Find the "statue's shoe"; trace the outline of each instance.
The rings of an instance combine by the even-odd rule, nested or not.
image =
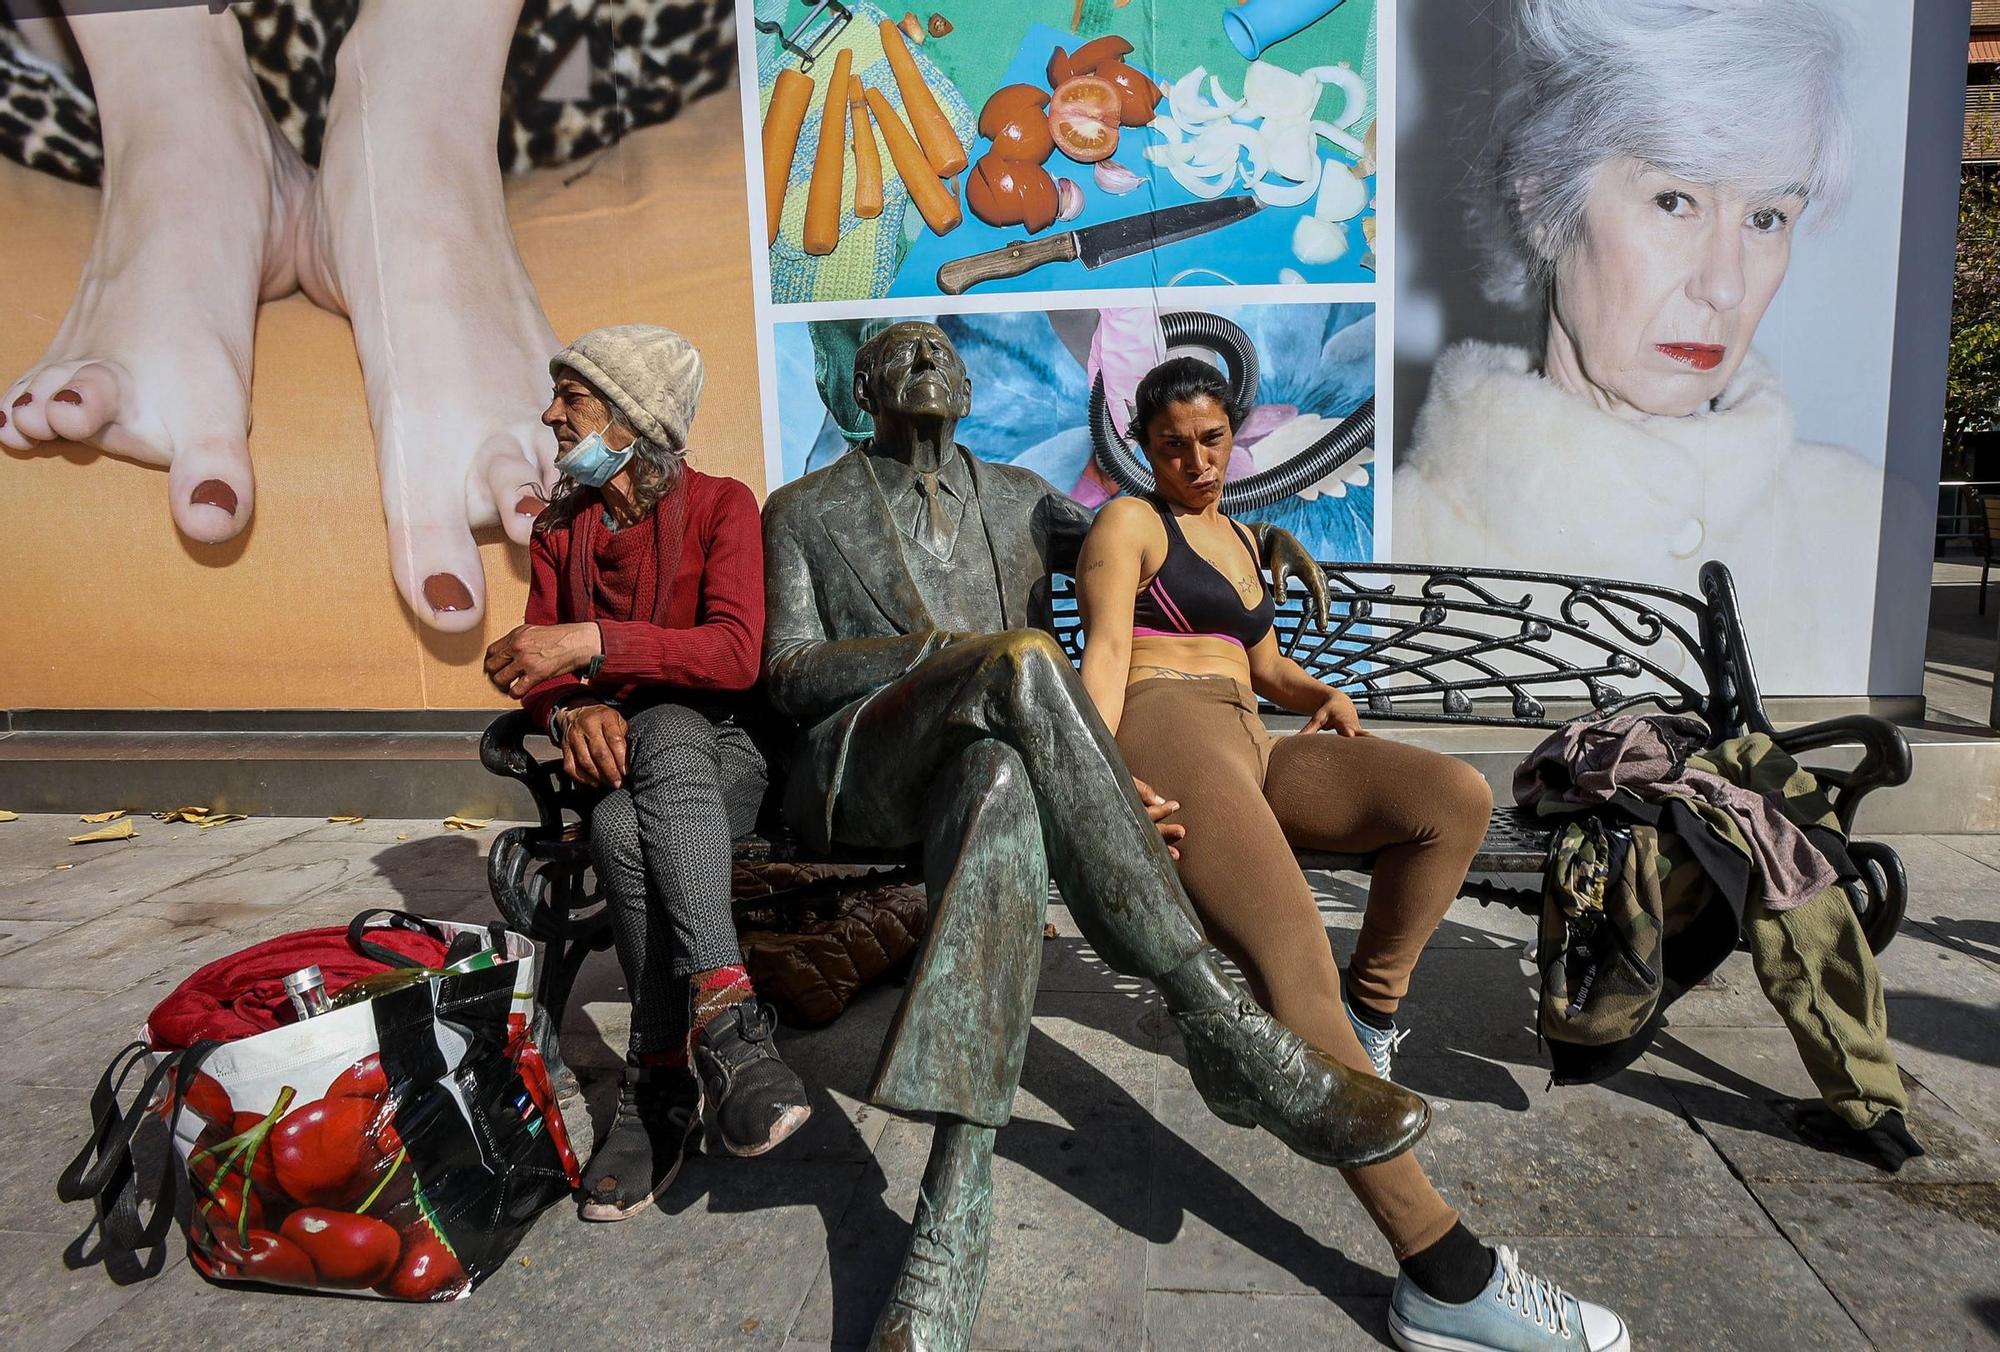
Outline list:
[[[1201,1000],[1173,1013],[1185,1041],[1191,1079],[1213,1113],[1236,1126],[1261,1126],[1301,1156],[1336,1168],[1354,1168],[1384,1161],[1410,1148],[1428,1127],[1429,1109],[1422,1097],[1382,1079],[1350,1069],[1311,1047],[1238,991],[1211,961]]]
[[[986,1276],[992,1209],[990,1185],[965,1190],[958,1198],[934,1200],[928,1188],[920,1196],[910,1248],[870,1341],[869,1352],[963,1352],[968,1347]]]

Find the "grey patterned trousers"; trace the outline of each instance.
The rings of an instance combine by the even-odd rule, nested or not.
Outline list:
[[[590,815],[591,847],[597,873],[610,907],[616,947],[633,1007],[631,1049],[636,1055],[680,1050],[689,1029],[688,975],[742,962],[731,910],[731,841],[754,828],[767,782],[766,763],[746,732],[732,720],[716,721],[690,707],[665,703],[634,714],[628,719],[626,783],[597,802]]]

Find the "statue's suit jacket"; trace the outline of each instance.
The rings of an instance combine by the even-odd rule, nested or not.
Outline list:
[[[814,848],[826,849],[832,842],[835,797],[849,755],[852,726],[868,699],[942,648],[948,624],[931,615],[905,565],[904,549],[913,546],[896,527],[872,478],[864,446],[771,494],[764,509],[767,615],[763,668],[768,696],[777,710],[800,723],[802,734],[786,801],[793,824]],[[1049,573],[1073,566],[1091,514],[1031,471],[972,458],[972,478],[1001,593],[1001,610],[1008,628],[1049,627]]]

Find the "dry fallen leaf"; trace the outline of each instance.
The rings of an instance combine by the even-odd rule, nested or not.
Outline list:
[[[122,809],[104,812],[83,814],[78,817],[81,822],[95,824],[114,821],[126,816],[126,811]]]
[[[455,815],[445,818],[442,824],[447,830],[473,831],[486,829],[490,824],[489,820],[470,819]]]
[[[0,822],[13,821],[18,820],[18,814],[12,811],[0,810]]]
[[[163,821],[179,821],[193,823],[208,815],[210,809],[206,806],[183,806],[172,810],[153,814],[155,819]]]
[[[95,831],[69,837],[70,843],[92,843],[135,838],[136,834],[132,820],[122,819],[115,823]]]
[[[336,815],[326,818],[327,822],[331,824],[360,824],[366,819],[359,815]]]
[[[247,819],[247,814],[222,812],[213,814],[197,819],[196,823],[201,830],[205,830],[211,827]]]
[[[408,833],[398,833],[395,838],[400,841],[409,839],[410,838]]]

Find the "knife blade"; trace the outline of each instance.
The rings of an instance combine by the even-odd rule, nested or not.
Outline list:
[[[947,262],[938,269],[937,284],[942,294],[957,295],[979,282],[1018,276],[1048,263],[1080,261],[1087,270],[1201,235],[1249,217],[1263,208],[1255,196],[1240,195],[1170,207],[1037,240],[1018,241],[1003,248]]]

